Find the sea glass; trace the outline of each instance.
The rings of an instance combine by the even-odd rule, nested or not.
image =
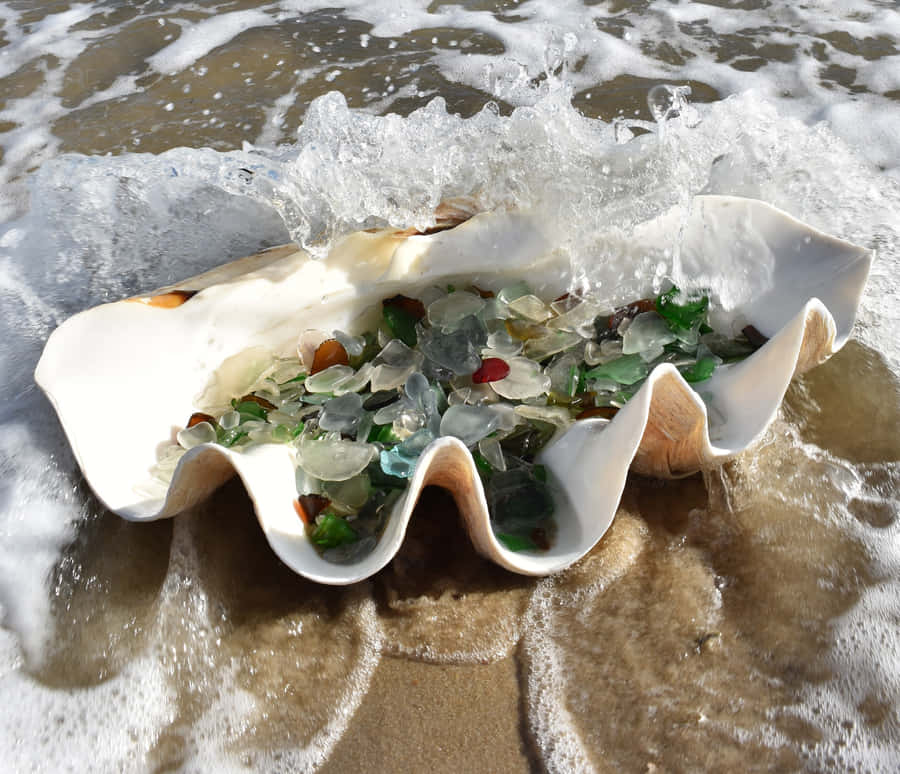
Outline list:
[[[313,393],[333,393],[336,388],[346,381],[352,378],[355,374],[355,370],[349,366],[338,364],[324,369],[313,375],[308,377],[304,384],[308,392]]]
[[[402,454],[397,446],[392,449],[381,451],[379,460],[381,469],[386,475],[404,479],[411,477],[414,472],[418,457],[412,457]]]
[[[676,336],[662,317],[655,312],[647,312],[638,315],[633,319],[622,339],[622,352],[626,355],[630,354],[650,352],[652,356],[644,357],[644,361],[650,361],[662,354],[665,345],[676,340]]]
[[[456,291],[434,302],[428,306],[427,314],[430,324],[448,330],[454,330],[463,319],[469,316],[478,314],[485,305],[485,300],[476,294],[463,291]]]
[[[355,433],[363,414],[363,399],[358,393],[349,393],[342,396],[333,398],[324,404],[322,412],[319,417],[319,427],[325,430],[339,432],[343,434],[351,434]]]
[[[440,425],[440,432],[442,436],[453,436],[458,438],[467,446],[471,446],[491,433],[497,426],[498,420],[495,414],[487,407],[460,404],[450,406],[442,417]]]
[[[184,429],[177,433],[177,442],[185,449],[190,449],[198,445],[205,443],[214,443],[217,439],[216,429],[208,422],[200,422],[192,427]]]
[[[552,310],[542,301],[533,294],[525,294],[515,299],[508,303],[509,310],[519,317],[534,323],[541,323],[549,319],[553,314]]]
[[[620,384],[629,385],[636,383],[647,376],[650,369],[638,354],[631,354],[620,357],[592,369],[585,374],[586,378],[593,379],[610,379]]]
[[[480,366],[480,357],[477,349],[464,331],[457,330],[447,334],[441,334],[430,331],[428,336],[420,339],[420,346],[426,357],[455,374],[471,374]]]
[[[362,472],[371,460],[375,451],[374,447],[370,444],[331,438],[316,440],[303,436],[297,450],[297,462],[307,473],[323,481],[340,481],[348,479]]]
[[[512,357],[507,362],[510,368],[510,372],[504,379],[490,383],[491,388],[500,396],[509,399],[522,399],[537,396],[547,392],[550,386],[550,379],[542,370],[540,364],[524,357]]]

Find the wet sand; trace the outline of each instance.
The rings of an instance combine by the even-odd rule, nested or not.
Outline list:
[[[481,665],[435,665],[390,657],[384,659],[377,670],[369,690],[348,730],[321,771],[325,774],[363,770],[385,772],[432,772],[491,771],[527,774],[541,770],[537,759],[530,750],[519,689],[516,661],[511,658]]]

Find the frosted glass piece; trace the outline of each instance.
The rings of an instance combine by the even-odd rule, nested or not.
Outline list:
[[[500,396],[510,399],[521,399],[538,396],[547,392],[550,387],[550,379],[542,370],[540,364],[523,357],[512,357],[507,362],[510,367],[510,374],[505,378],[495,382],[491,382],[489,386]]]
[[[450,435],[458,438],[467,446],[471,446],[492,432],[497,426],[498,418],[491,410],[485,407],[458,404],[449,407],[442,418],[440,426],[440,432],[442,436]]]
[[[428,306],[427,313],[428,319],[431,325],[446,329],[453,329],[465,318],[472,315],[477,315],[485,305],[485,301],[478,295],[464,291],[457,291],[435,301]]]
[[[367,443],[330,439],[314,440],[308,437],[303,437],[299,445],[297,456],[297,462],[308,474],[323,481],[340,481],[348,479],[362,472],[374,456],[375,447]]]

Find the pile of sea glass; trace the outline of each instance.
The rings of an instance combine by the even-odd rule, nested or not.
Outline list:
[[[509,550],[547,550],[554,539],[554,483],[535,457],[554,436],[581,419],[598,417],[607,421],[633,395],[657,363],[673,363],[689,383],[706,381],[718,365],[745,357],[764,341],[752,327],[736,338],[716,334],[707,324],[708,297],[683,294],[677,289],[612,310],[594,299],[567,294],[547,304],[523,282],[494,293],[476,288],[428,288],[415,298],[400,295],[382,300],[380,327],[360,335],[304,331],[299,348],[314,353],[311,358],[273,361],[250,392],[231,401],[231,410],[216,417],[197,412],[178,436],[179,452],[208,441],[240,449],[262,443],[287,443],[295,455],[298,498],[293,505],[315,547],[330,561],[349,563],[371,551],[426,447],[439,436],[455,436],[470,449],[483,484],[495,535]]]

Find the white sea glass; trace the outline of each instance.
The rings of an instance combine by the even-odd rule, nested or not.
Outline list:
[[[539,363],[524,357],[513,357],[506,361],[510,368],[510,372],[504,379],[489,383],[491,387],[501,397],[511,399],[521,399],[538,396],[548,391],[550,386],[550,379],[543,371]]]

